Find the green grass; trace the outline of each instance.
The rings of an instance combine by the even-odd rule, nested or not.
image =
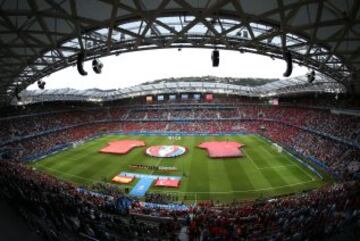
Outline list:
[[[313,189],[323,185],[330,179],[321,180],[309,170],[303,166],[286,152],[279,153],[265,140],[255,135],[227,136],[184,136],[179,140],[170,140],[165,136],[115,135],[110,135],[87,142],[75,148],[69,149],[49,156],[30,165],[57,177],[81,185],[99,182],[111,182],[112,178],[122,171],[167,175],[161,172],[146,170],[132,170],[127,167],[131,164],[158,165],[163,166],[176,166],[178,171],[168,175],[186,175],[182,178],[180,189],[151,187],[149,191],[171,193],[178,196],[179,200],[191,201],[198,200],[218,200],[222,201],[243,200],[282,195]],[[237,141],[246,145],[242,149],[245,155],[241,158],[215,159],[208,158],[206,151],[195,146],[208,140],[226,140]],[[97,152],[111,140],[134,139],[145,141],[147,147],[137,148],[125,155],[102,154]],[[152,145],[167,144],[171,143],[185,146],[190,149],[185,155],[174,158],[153,158],[144,154],[146,148]],[[136,181],[129,186],[114,184],[122,188],[135,186]]]

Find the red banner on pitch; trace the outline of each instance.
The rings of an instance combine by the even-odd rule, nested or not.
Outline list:
[[[178,188],[180,184],[180,180],[166,179],[158,179],[155,184],[155,186],[169,187],[173,187]]]
[[[120,183],[123,184],[128,184],[132,182],[134,178],[135,177],[120,176],[116,176],[111,180],[114,182]]]
[[[126,154],[136,147],[141,147],[145,146],[145,145],[144,141],[136,140],[120,140],[118,141],[112,141],[108,143],[106,147],[100,150],[100,152],[104,153],[117,154]]]

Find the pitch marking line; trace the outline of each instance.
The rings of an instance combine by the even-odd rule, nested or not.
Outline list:
[[[303,169],[303,165],[300,164],[298,160],[296,160],[296,165],[294,165],[298,167],[301,171],[302,172],[308,177],[314,181],[316,180],[314,176],[311,176],[308,172]],[[277,142],[273,142],[267,139],[263,139],[263,138],[258,137],[256,138],[265,143],[271,144],[269,143],[275,143]],[[285,155],[288,160],[292,160],[293,159],[289,159],[292,158],[292,154],[291,156],[290,153],[285,150],[286,155]],[[306,170],[309,170],[307,167]],[[296,159],[298,158],[296,157],[295,157]]]
[[[191,194],[221,194],[240,193],[253,192],[264,191],[273,190],[282,188],[287,187],[300,185],[310,183],[315,181],[310,181],[302,182],[284,185],[275,187],[263,188],[256,189],[242,190],[223,191],[217,192],[200,192],[202,191],[197,192],[193,192],[175,191],[169,191],[159,192],[162,193],[172,193]]]
[[[288,167],[294,166],[298,168],[303,173],[313,181],[317,180],[316,179],[305,171],[305,169],[304,171],[301,165],[300,167],[300,162],[299,164],[297,160],[296,163],[297,164],[286,165],[282,165],[266,167],[261,168],[257,166],[256,162],[252,159],[250,155],[243,149],[242,151],[246,154],[246,157],[248,157],[255,167],[256,169],[260,170],[264,169],[268,169],[275,168],[273,169]],[[287,155],[286,154],[286,159],[291,161],[293,161],[292,159],[288,159],[291,157]]]
[[[308,172],[309,169],[307,167],[305,171],[304,169],[304,166],[300,163],[298,159],[295,157],[297,159],[296,162],[297,165],[295,166],[308,177],[312,180],[315,180],[315,177],[310,175]],[[290,159],[291,157],[290,155],[286,155],[286,157],[288,160],[292,160]]]
[[[255,168],[259,170],[260,169],[251,157],[247,152],[246,150],[245,152],[245,149],[242,150],[246,156],[247,157],[248,157],[251,162],[255,167]]]
[[[266,169],[275,169],[279,168],[292,167],[298,167],[294,164],[289,164],[291,165],[284,165],[272,166],[268,167],[258,168],[259,170]]]
[[[303,169],[305,168],[303,168],[298,165],[297,164],[297,168],[300,169],[301,173],[302,172],[308,177],[313,180],[315,180],[314,176],[311,176],[308,172]]]
[[[100,182],[104,183],[103,181],[99,181],[94,179],[87,178],[75,175],[74,175],[64,172],[48,167],[38,164],[36,165],[39,166],[47,170],[48,170],[59,173],[60,174],[67,176],[74,177],[80,179],[86,180],[94,182]]]
[[[162,161],[164,158],[164,157],[160,158],[157,159],[159,159],[156,165],[157,166],[159,166]],[[156,170],[152,170],[150,175],[152,175],[155,171]],[[171,145],[174,145],[174,140],[172,140],[171,143]]]
[[[254,165],[256,169],[260,170],[265,169],[273,169],[282,168],[294,166],[298,166],[294,164],[286,165],[279,165],[275,166],[263,167],[258,167],[258,165],[256,163],[247,152],[243,149],[243,151],[250,160]]]
[[[309,181],[290,184],[274,187],[262,188],[258,189],[242,190],[223,191],[221,192],[194,192],[174,191],[156,191],[154,192],[161,193],[171,193],[190,194],[222,194],[241,193],[254,192],[265,191],[274,190],[286,187],[295,186],[310,183],[315,181],[313,180]],[[105,183],[101,181],[100,181],[71,174],[56,170],[56,169],[51,168],[40,165],[37,165],[43,167],[44,169],[51,170],[55,172],[60,173],[64,175],[71,176],[77,178],[91,181],[96,182],[100,182]]]

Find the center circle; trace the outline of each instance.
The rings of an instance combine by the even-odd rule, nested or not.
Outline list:
[[[186,148],[182,146],[176,145],[155,145],[157,146],[152,146],[146,149],[146,154],[153,157],[158,157],[162,158],[171,157],[176,157],[185,154],[186,150]]]

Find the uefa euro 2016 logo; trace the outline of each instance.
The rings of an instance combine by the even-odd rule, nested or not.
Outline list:
[[[146,149],[146,154],[150,156],[157,157],[165,158],[166,157],[176,157],[182,155],[186,152],[186,148],[181,146],[175,145],[160,145],[156,146],[152,146]]]

